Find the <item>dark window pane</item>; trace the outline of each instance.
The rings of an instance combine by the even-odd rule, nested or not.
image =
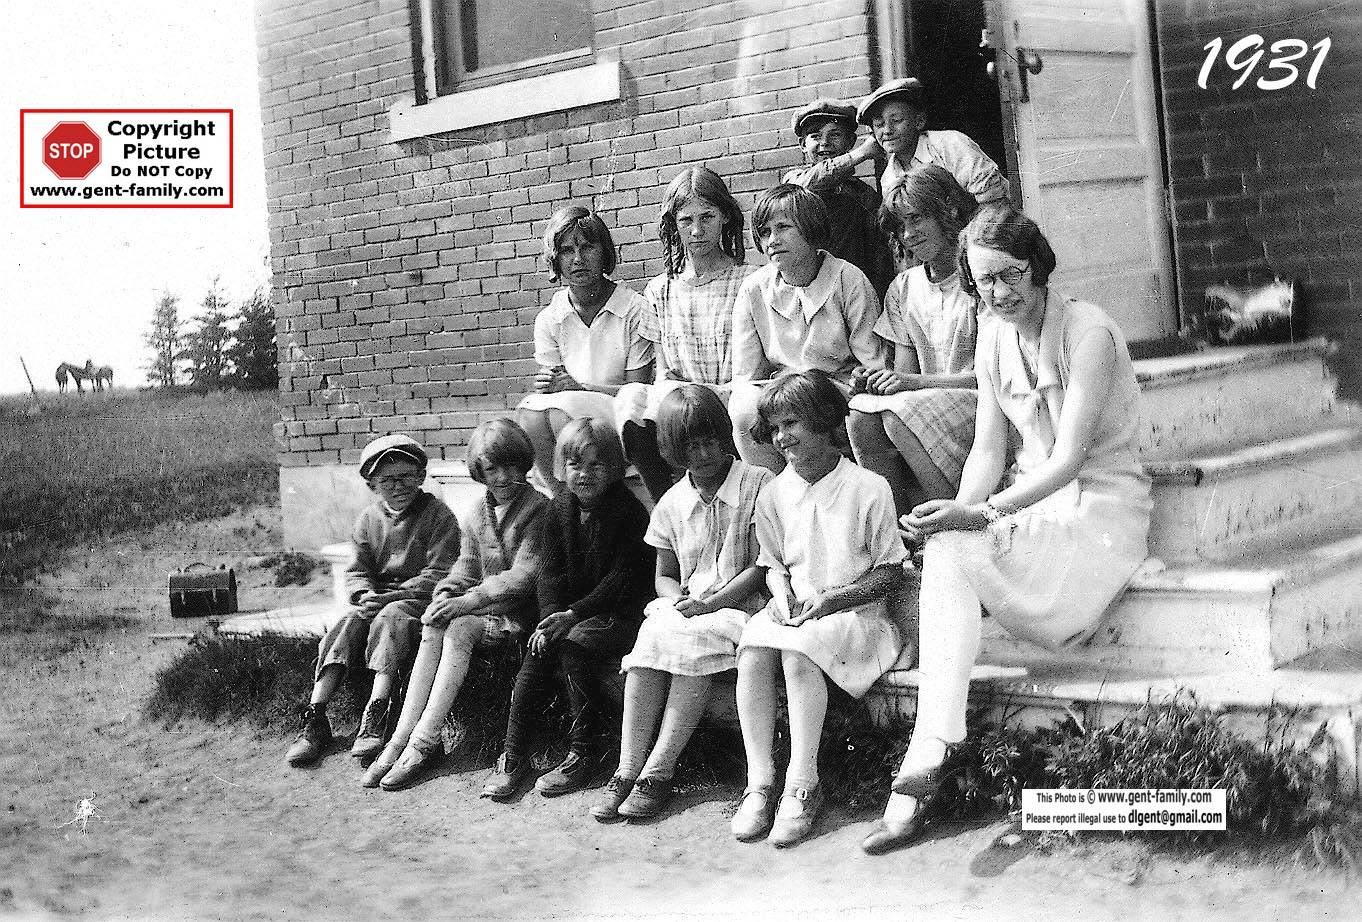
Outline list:
[[[590,10],[584,0],[459,0],[462,48],[464,53],[463,71],[471,74],[481,69],[500,67],[592,46],[593,30]]]

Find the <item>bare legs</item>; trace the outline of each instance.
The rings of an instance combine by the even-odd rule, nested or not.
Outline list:
[[[621,753],[617,775],[631,781],[641,777],[665,779],[673,776],[676,763],[703,715],[713,677],[673,675],[656,669],[634,667],[626,676]]]
[[[638,473],[654,502],[660,501],[661,497],[675,482],[675,474],[671,467],[662,457],[658,446],[656,425],[650,421],[646,426],[640,426],[632,422],[624,422],[621,437],[626,457]]]
[[[761,392],[761,386],[748,382],[734,382],[728,408],[734,426],[733,435],[735,445],[742,460],[750,464],[758,465],[778,473],[784,468],[785,462],[781,453],[769,444],[759,442],[751,436],[751,429],[758,419],[757,407]]]

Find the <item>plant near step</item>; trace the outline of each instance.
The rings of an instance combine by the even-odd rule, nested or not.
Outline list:
[[[322,565],[322,561],[303,552],[288,550],[268,556],[261,563],[261,567],[274,570],[275,586],[282,587],[293,585],[303,586],[311,582],[314,572]]]

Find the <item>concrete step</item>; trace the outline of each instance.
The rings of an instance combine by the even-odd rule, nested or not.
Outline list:
[[[1151,521],[1150,554],[1171,565],[1204,560],[1225,560],[1281,537],[1328,528],[1335,521],[1362,512],[1362,428],[1333,428],[1220,453],[1178,461],[1153,461],[1145,464],[1153,480],[1154,508]]]
[[[1054,654],[1008,635],[994,620],[985,618],[980,662],[1030,669],[1074,668],[1091,675],[1126,676],[1133,674],[1160,676],[1223,672],[1228,669],[1272,669],[1328,646],[1362,642],[1362,534],[1349,524],[1323,536],[1312,536],[1223,563],[1204,563],[1162,570],[1154,560],[1146,563],[1086,646]]]
[[[998,674],[978,665],[971,677],[970,709],[996,725],[1049,726],[1072,720],[1085,728],[1110,726],[1148,703],[1183,695],[1218,714],[1229,730],[1254,743],[1269,738],[1297,745],[1321,760],[1334,757],[1341,785],[1355,797],[1362,791],[1359,763],[1362,751],[1362,672],[1355,662],[1344,668],[1230,669],[1208,674],[1140,675],[1116,676],[1070,664],[1034,668],[1022,676]],[[896,718],[911,718],[916,712],[920,673],[916,669],[889,671],[866,696],[875,722],[881,726]]]
[[[1143,393],[1149,426],[1142,440],[1142,456],[1150,460],[1171,460],[1295,436],[1320,429],[1360,423],[1356,409],[1335,400],[1335,384],[1324,363],[1332,348],[1322,337],[1299,343],[1273,346],[1216,348],[1194,353],[1135,362],[1136,371]]]

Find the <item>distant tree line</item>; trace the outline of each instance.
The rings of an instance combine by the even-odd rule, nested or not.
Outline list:
[[[228,300],[219,293],[215,279],[196,314],[183,321],[180,317],[178,296],[163,291],[154,309],[150,326],[143,339],[152,357],[145,367],[149,384],[161,387],[175,387],[183,384],[198,390],[213,390],[231,386],[248,390],[271,389],[278,386],[277,351],[274,310],[268,297],[260,288],[237,306],[234,313]]]

